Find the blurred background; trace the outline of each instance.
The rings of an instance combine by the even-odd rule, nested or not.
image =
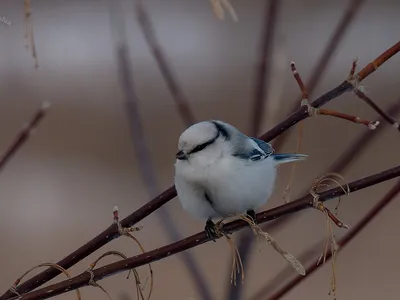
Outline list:
[[[5,151],[23,125],[46,100],[52,107],[31,138],[0,173],[0,291],[6,291],[18,276],[34,265],[44,262],[56,262],[111,225],[113,206],[118,205],[123,218],[151,199],[143,182],[124,104],[125,98],[118,71],[116,45],[117,35],[112,27],[109,2],[89,0],[31,0],[34,35],[39,67],[35,69],[34,60],[24,44],[24,1],[1,0],[0,15],[10,22],[0,22],[0,150]],[[198,120],[221,119],[250,134],[255,79],[266,0],[230,0],[240,20],[235,24],[228,14],[224,21],[217,19],[208,0],[146,0],[146,5],[159,41]],[[351,1],[281,0],[276,20],[270,80],[266,97],[275,108],[265,107],[259,135],[286,117],[301,94],[290,70],[290,61],[294,61],[306,82]],[[146,143],[156,175],[158,193],[173,184],[174,160],[179,136],[186,127],[139,27],[133,1],[117,1],[121,7],[114,11],[117,20],[124,20],[126,36],[138,106]],[[327,117],[319,116],[305,120],[302,151],[310,156],[308,161],[297,165],[291,191],[291,200],[303,195],[314,179],[327,169],[364,132],[375,135],[367,149],[362,149],[342,175],[349,182],[399,164],[400,142],[397,131],[387,125],[377,134],[365,126]],[[336,269],[338,299],[397,299],[400,242],[393,238],[398,235],[400,201],[396,201],[386,209],[347,247],[339,254]],[[236,299],[230,293],[231,252],[225,240],[221,239],[214,243],[207,243],[181,254],[153,263],[155,282],[152,299]],[[363,0],[312,95],[311,100],[339,84],[347,77],[353,58],[358,55],[360,69],[398,41],[400,2],[395,0]],[[154,213],[139,223],[145,227],[135,235],[148,251],[203,230],[204,224],[184,212],[176,198],[164,206],[163,213]],[[324,215],[314,210],[308,210],[272,234],[285,250],[297,257],[327,236]],[[251,248],[245,271],[245,282],[240,299],[251,299],[288,264],[262,239]],[[398,54],[363,82],[369,96],[385,110],[400,98],[398,69],[400,58]],[[344,197],[340,207],[340,218],[352,226],[394,185],[393,180]],[[333,299],[328,294],[332,270],[328,263],[283,298],[285,299]],[[377,113],[350,92],[328,103],[327,107],[370,120],[378,119]],[[114,299],[135,299],[136,295],[133,279],[127,281],[125,272],[99,282]],[[113,241],[69,270],[74,275],[83,272],[92,261],[107,250],[119,250],[131,257],[141,252],[130,239],[121,238]],[[282,196],[289,177],[291,165],[284,165],[281,170],[276,190],[265,209],[283,204]],[[105,299],[106,295],[94,287],[81,288],[82,299]],[[280,151],[295,151],[297,142],[297,130],[291,130]],[[192,260],[200,277],[194,280],[186,259]],[[297,274],[291,269],[280,283],[284,283]],[[71,299],[76,296],[69,292],[56,299]],[[247,229],[233,235],[237,242]],[[142,266],[139,270],[144,279],[148,269]],[[346,232],[334,227],[337,238]],[[317,258],[324,248],[320,245],[313,257]],[[102,264],[112,262],[117,258],[105,258]],[[268,294],[264,293],[256,299],[268,299]],[[175,227],[175,238],[167,229]],[[62,274],[50,283],[65,279]],[[328,205],[332,209],[337,201],[331,201]],[[200,287],[200,278],[207,286]]]

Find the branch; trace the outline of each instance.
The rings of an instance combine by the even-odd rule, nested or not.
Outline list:
[[[380,125],[377,129],[373,131],[366,131],[357,138],[354,141],[340,157],[324,172],[320,176],[329,173],[342,173],[346,171],[354,160],[358,156],[365,150],[367,149],[369,144],[373,142],[374,138],[378,136],[386,127],[384,122],[381,127]],[[265,224],[262,229],[270,233],[280,230],[284,225],[286,226],[297,217],[298,218],[300,214],[292,214],[276,220],[270,223]],[[244,233],[238,243],[243,265],[246,260],[253,244],[252,234]],[[395,103],[391,105],[385,113],[387,115],[398,115],[400,112],[400,97]],[[283,282],[279,280],[282,277],[278,275],[272,282]],[[263,291],[269,291],[271,284],[268,284]],[[292,267],[288,268],[288,272],[292,272]],[[379,121],[382,122],[384,118],[380,118]],[[255,299],[259,299],[261,297],[252,297]],[[307,190],[302,192],[303,195]],[[263,292],[264,295],[267,292]],[[286,277],[287,273],[285,273]]]
[[[265,102],[269,100],[264,98],[267,96],[265,95],[270,83],[270,75],[273,52],[275,26],[280,3],[279,0],[270,0],[265,5],[264,20],[262,32],[261,46],[256,71],[256,84],[254,92],[254,97],[253,112],[251,120],[251,131],[252,135],[256,135],[259,133]]]
[[[57,263],[57,264],[66,269],[74,265],[84,258],[89,255],[115,238],[119,237],[118,227],[113,224],[93,239]],[[165,204],[177,195],[175,187],[172,186],[121,221],[122,227],[130,227],[143,219]],[[307,106],[301,106],[297,111],[260,137],[264,141],[270,141],[302,120],[309,117]],[[32,290],[60,274],[59,270],[49,269],[40,273],[23,283],[18,287],[17,291],[22,294]],[[343,83],[323,95],[311,103],[311,107],[319,107],[338,97],[345,92],[352,90],[352,84],[345,80]],[[384,57],[388,59],[400,50],[400,41],[384,53]],[[360,71],[358,75],[362,75],[364,79],[373,72],[368,71],[370,64]],[[8,290],[0,298],[0,300],[4,300],[12,297],[12,293]],[[382,55],[377,58],[382,58]]]
[[[155,32],[145,6],[142,0],[135,0],[135,11],[144,37],[156,61],[160,71],[176,104],[181,117],[187,127],[195,123],[196,122],[194,114],[190,108],[188,100],[184,94],[166,57],[161,46],[157,40]]]
[[[396,129],[399,131],[400,131],[400,127],[398,122],[396,121],[382,110],[375,102],[366,95],[361,90],[357,89],[355,92],[356,95],[371,107],[381,116],[383,120],[384,120],[390,124]]]
[[[50,105],[48,102],[44,102],[39,109],[34,115],[27,125],[26,124],[18,134],[13,142],[6,151],[0,159],[0,170],[2,170],[5,166],[21,147],[23,146],[45,115]]]
[[[365,1],[366,0],[350,0],[346,10],[342,16],[326,46],[319,60],[313,70],[307,85],[309,92],[312,93],[322,77],[322,75],[325,71],[335,51],[339,46],[340,43],[355,17],[356,13],[360,10]],[[246,235],[238,242],[238,248],[241,255],[243,265],[246,267],[248,255],[252,245],[251,241],[247,241],[251,238],[251,235]],[[283,135],[274,141],[273,145],[276,150],[280,149],[285,140],[286,135]],[[235,287],[230,285],[229,290],[235,290],[235,296],[238,300],[240,297],[242,285],[240,281]],[[299,99],[295,101],[293,107],[290,111],[295,112],[298,108],[298,104],[302,99],[304,95],[302,95]],[[230,297],[225,299],[231,299]]]
[[[360,233],[379,213],[382,209],[386,207],[400,192],[400,181],[398,181],[396,185],[369,211],[353,228],[353,229],[337,242],[338,247],[337,252],[341,251],[344,247]],[[268,300],[275,300],[279,299],[286,294],[291,290],[298,284],[309,276],[315,271],[319,268],[325,264],[318,264],[315,262],[307,267],[306,276],[297,276],[277,291],[272,296],[268,297]],[[326,256],[326,261],[332,258],[332,252],[329,250]]]
[[[85,272],[68,280],[63,281],[28,293],[20,296],[12,298],[12,300],[32,300],[45,299],[65,293],[90,284],[91,280],[98,281],[109,276],[160,260],[167,257],[200,245],[210,241],[207,237],[206,233],[203,231],[179,241],[145,253],[103,266],[94,270],[92,274]],[[331,189],[318,194],[318,201],[322,202],[339,197],[348,192],[354,192],[383,182],[400,176],[400,166],[395,167],[373,175],[352,182],[348,184],[348,191],[343,190],[341,187]],[[310,193],[299,199],[260,213],[256,217],[257,223],[262,223],[308,208],[314,207],[315,203],[315,198]],[[222,227],[222,231],[231,234],[245,227],[249,224],[241,219],[227,223]]]
[[[365,0],[350,0],[347,9],[343,15],[341,20],[338,24],[334,31],[321,56],[316,66],[313,70],[309,80],[306,85],[308,90],[311,95],[321,79],[323,74],[340,43],[355,17],[356,13],[361,10],[362,5],[365,3]],[[274,148],[279,149],[285,140],[285,136],[282,136],[276,140],[274,144]],[[302,99],[302,97],[298,97],[300,98],[294,102],[293,106],[290,111],[294,112],[298,109],[298,104]]]
[[[118,6],[118,2],[113,1],[110,7],[110,25],[115,31],[119,31],[118,34],[121,40],[116,42],[116,50],[120,83],[125,95],[125,104],[128,121],[130,126],[131,136],[135,150],[136,158],[145,187],[150,199],[158,194],[160,190],[150,153],[146,143],[138,105],[139,100],[137,96],[133,77],[132,64],[129,55],[128,47],[125,32],[123,16],[120,9],[116,11],[112,9],[112,5]],[[188,269],[188,273],[192,277],[193,282],[203,299],[212,299],[211,293],[206,280],[194,258],[190,253],[183,253],[182,258],[184,266]],[[162,208],[157,211],[160,220],[163,224],[166,231],[172,241],[178,240],[182,238],[180,233],[174,224],[170,214],[166,209]]]

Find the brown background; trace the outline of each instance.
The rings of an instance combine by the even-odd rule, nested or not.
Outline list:
[[[12,22],[11,27],[0,22],[0,149],[4,150],[24,123],[43,101],[50,101],[53,106],[33,137],[0,174],[0,291],[6,290],[18,276],[33,265],[47,261],[55,262],[94,236],[112,222],[112,207],[118,205],[124,217],[149,199],[140,177],[123,105],[123,94],[119,85],[106,1],[38,0],[32,2],[36,44],[40,67],[35,71],[33,59],[24,47],[23,1],[1,0],[0,13]],[[148,6],[158,35],[199,120],[215,118],[231,123],[245,132],[249,131],[255,59],[258,48],[264,0],[231,0],[241,21],[234,24],[229,18],[223,22],[216,20],[207,0],[147,0]],[[277,101],[278,111],[268,121],[264,120],[262,132],[283,118],[300,93],[289,69],[289,61],[295,61],[303,77],[307,78],[349,1],[285,0],[279,18],[273,79],[270,97]],[[339,299],[398,299],[399,266],[398,215],[400,204],[398,200],[388,208],[338,256],[337,270]],[[161,190],[173,183],[173,166],[178,138],[184,127],[169,93],[135,20],[132,1],[124,1],[125,17],[136,86],[148,145],[156,168]],[[338,84],[347,76],[353,57],[358,56],[361,67],[398,41],[400,1],[370,0],[362,7],[313,95],[319,95]],[[296,197],[311,180],[331,164],[355,138],[367,130],[363,126],[325,117],[317,117],[305,121],[303,152],[310,155],[309,162],[298,164],[292,196]],[[349,181],[383,170],[399,163],[400,143],[396,131],[388,127],[353,163],[350,170],[342,174]],[[153,264],[155,275],[154,299],[200,299],[179,254]],[[211,288],[214,299],[222,299],[228,284],[230,268],[230,251],[224,240],[190,250]],[[323,215],[314,211],[308,211],[274,236],[286,250],[297,256],[310,246],[324,238],[325,226]],[[246,300],[287,265],[267,244],[260,242],[252,251],[251,262],[246,271]],[[363,83],[373,99],[385,109],[400,96],[398,70],[400,59],[398,54]],[[341,202],[341,219],[352,225],[393,185],[393,180],[353,194]],[[330,299],[328,294],[331,270],[327,264],[284,299]],[[140,223],[145,227],[137,236],[148,251],[171,242],[157,214],[153,214]],[[165,206],[183,237],[201,231],[204,224],[185,213],[176,198]],[[351,94],[346,94],[326,106],[368,119],[376,119],[376,113]],[[127,282],[123,273],[100,282],[116,300],[125,291],[134,297],[133,281]],[[279,205],[290,167],[285,165],[282,170],[276,192],[266,207]],[[103,248],[121,250],[129,256],[139,252],[129,240],[119,239]],[[82,290],[83,299],[106,299],[100,290],[90,287]],[[71,269],[73,275],[84,271],[88,264],[105,250],[101,250]],[[295,150],[295,130],[282,150]],[[75,295],[68,293],[57,299],[72,299]],[[338,237],[344,230],[335,229]]]

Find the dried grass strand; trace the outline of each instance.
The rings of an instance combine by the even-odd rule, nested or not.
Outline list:
[[[19,277],[17,279],[14,283],[9,290],[18,296],[21,296],[19,292],[16,289],[16,288],[20,282],[21,282],[24,277],[34,270],[41,267],[49,267],[54,268],[58,270],[64,274],[67,278],[71,278],[71,276],[69,272],[68,271],[57,264],[49,262],[47,263],[42,263],[35,266],[28,270]],[[76,290],[77,300],[81,300],[81,296],[79,288],[77,288]]]

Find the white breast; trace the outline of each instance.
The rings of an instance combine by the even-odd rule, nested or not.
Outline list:
[[[183,208],[194,216],[204,219],[218,217],[225,217],[233,213],[244,213],[250,209],[256,210],[266,202],[272,193],[275,182],[277,171],[275,164],[272,158],[266,158],[265,160],[256,162],[243,160],[230,156],[224,156],[212,162],[202,159],[200,155],[199,157],[189,163],[184,161],[177,161],[175,165],[175,184],[178,192],[178,196]],[[212,201],[215,209],[205,200],[204,195],[206,191]]]

